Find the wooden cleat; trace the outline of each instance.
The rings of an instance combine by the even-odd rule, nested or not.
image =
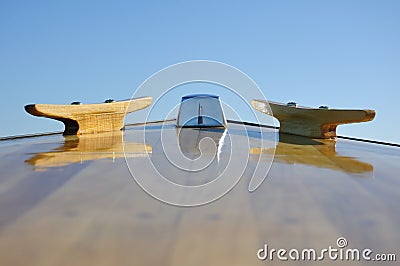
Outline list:
[[[64,135],[86,134],[112,131],[124,129],[124,119],[126,114],[146,108],[152,103],[152,97],[141,97],[123,101],[108,101],[104,103],[94,104],[75,104],[67,105],[45,104],[34,104],[26,105],[25,109],[29,114],[40,117],[45,117],[57,120],[63,122],[65,126]]]
[[[324,139],[336,137],[336,129],[338,125],[371,121],[375,118],[375,110],[362,110],[340,109],[330,109],[325,106],[318,108],[305,107],[291,104],[290,105],[281,103],[269,102],[262,100],[252,100],[252,104],[253,108],[263,113],[273,116],[279,120],[280,124],[280,132],[314,138],[320,138]]]

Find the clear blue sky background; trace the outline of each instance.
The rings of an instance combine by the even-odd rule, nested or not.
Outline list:
[[[69,103],[75,100],[86,102],[101,102],[108,98],[121,99],[129,98],[137,87],[151,74],[169,65],[187,60],[202,59],[221,61],[239,68],[255,80],[262,89],[268,99],[285,102],[294,100],[303,105],[318,106],[322,104],[332,107],[377,109],[377,115],[374,122],[339,127],[339,134],[400,143],[399,125],[400,89],[400,1],[364,1],[145,1],[138,3],[129,1],[0,1],[0,87],[2,98],[0,124],[0,136],[60,130],[64,128],[60,122],[33,117],[25,113],[23,106],[29,103]]]

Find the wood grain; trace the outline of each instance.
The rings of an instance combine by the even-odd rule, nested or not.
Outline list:
[[[372,110],[334,109],[329,109],[289,106],[283,103],[269,102],[262,100],[252,100],[252,107],[263,113],[276,117],[280,123],[280,132],[314,138],[322,138],[324,139],[336,137],[336,130],[338,125],[371,121],[374,119],[376,112]]]
[[[25,109],[29,114],[40,117],[44,117],[54,119],[63,122],[65,126],[64,135],[86,134],[121,130],[124,126],[123,122],[126,114],[146,108],[152,103],[152,97],[142,97],[129,100],[106,103],[92,104],[68,105],[44,104],[30,104],[25,106]]]

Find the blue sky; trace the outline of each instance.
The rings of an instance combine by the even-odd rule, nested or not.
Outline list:
[[[33,117],[25,113],[23,106],[29,103],[69,103],[77,100],[88,103],[101,102],[108,98],[121,99],[129,98],[140,84],[153,73],[172,64],[193,59],[205,59],[223,62],[238,68],[250,76],[260,87],[268,99],[281,102],[296,101],[302,105],[318,106],[322,104],[340,108],[370,108],[378,111],[374,122],[339,127],[338,134],[400,143],[399,125],[400,55],[400,1],[386,1],[246,1],[150,1],[136,3],[128,1],[0,1],[0,88],[2,95],[0,136],[61,130],[63,126],[59,122]]]

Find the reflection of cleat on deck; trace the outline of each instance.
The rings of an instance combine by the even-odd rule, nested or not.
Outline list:
[[[297,136],[289,134],[281,133],[276,148],[264,148],[250,147],[250,155],[262,155],[264,154],[274,156],[274,162],[293,165],[297,165],[301,164],[321,168],[344,172],[350,174],[356,174],[357,177],[371,177],[374,169],[373,165],[348,156],[341,156],[339,152],[336,151],[336,140],[328,139],[313,139],[306,137]]]
[[[56,167],[79,163],[81,164],[86,161],[91,161],[105,159],[110,159],[114,160],[120,158],[133,158],[150,156],[152,152],[152,146],[144,143],[124,141],[122,131],[114,131],[110,132],[105,132],[97,134],[86,134],[78,136],[66,136],[62,145],[49,151],[36,153],[24,162],[34,166],[36,170],[46,170],[51,167]]]
[[[64,135],[68,135],[92,133],[105,132],[123,129],[124,125],[123,121],[126,114],[146,108],[152,103],[152,97],[142,97],[124,101],[107,101],[106,103],[94,104],[75,104],[67,105],[45,104],[31,104],[25,106],[25,110],[30,114],[35,116],[51,118],[63,122],[65,126]]]
[[[343,124],[365,122],[373,120],[375,116],[375,110],[362,110],[340,109],[329,109],[325,106],[321,106],[320,108],[312,108],[285,104],[273,102],[267,102],[263,100],[252,100],[252,104],[253,108],[263,113],[273,116],[279,120],[280,124],[280,132],[316,138],[331,138],[336,137],[336,129],[338,125]]]

